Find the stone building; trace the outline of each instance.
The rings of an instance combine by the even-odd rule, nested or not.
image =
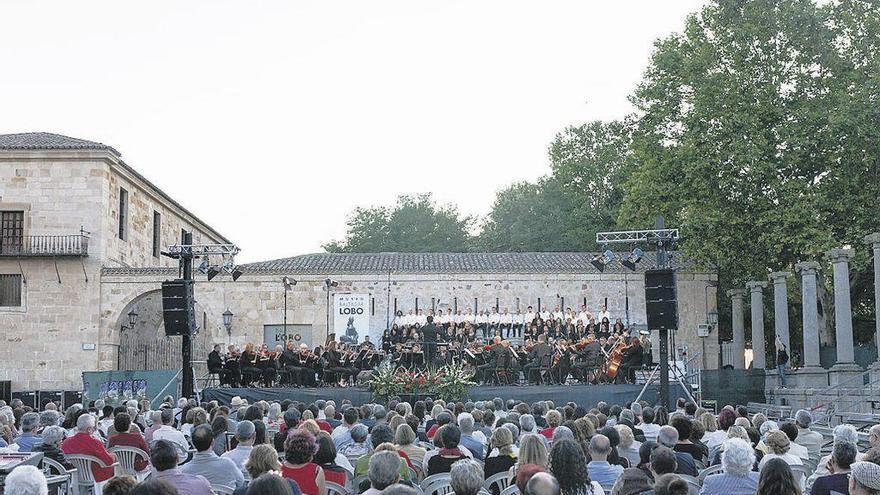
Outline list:
[[[113,310],[103,304],[109,294],[102,293],[102,268],[172,266],[175,261],[159,256],[159,250],[179,240],[183,230],[192,232],[196,242],[230,242],[125,163],[116,149],[100,143],[46,133],[0,135],[0,273],[0,327],[4,332],[0,351],[0,380],[12,380],[13,390],[80,390],[82,370],[113,369],[117,362],[115,337],[101,331],[104,315]]]
[[[229,242],[124,163],[116,150],[103,144],[48,134],[0,135],[0,210],[4,213],[3,248],[0,252],[0,294],[21,295],[0,306],[0,325],[5,331],[0,356],[0,380],[12,380],[13,390],[79,390],[82,371],[122,369],[179,369],[179,337],[164,337],[160,282],[179,276],[175,261],[159,256],[157,251],[180,241],[181,230],[193,231],[195,244]],[[211,344],[273,343],[280,332],[314,347],[325,342],[333,296],[339,293],[367,294],[369,298],[369,325],[374,332],[384,329],[396,310],[454,308],[478,311],[494,307],[525,310],[527,306],[587,308],[595,312],[605,304],[612,317],[642,328],[645,322],[644,270],[654,266],[653,253],[647,253],[633,271],[615,261],[600,271],[591,264],[591,253],[404,253],[346,254],[317,253],[242,266],[244,273],[236,282],[225,272],[209,281],[197,272],[195,289],[197,321],[200,329],[194,341],[194,360],[203,360]],[[676,345],[704,355],[696,365],[717,369],[720,351],[717,336],[697,337],[697,328],[715,308],[717,275],[695,268],[672,256],[677,279],[679,320]],[[284,275],[298,282],[286,292],[281,280]],[[222,320],[226,310],[234,315],[228,329]],[[6,227],[6,211],[14,212],[12,226]],[[283,331],[285,296],[287,301],[287,333]],[[132,326],[130,313],[139,315]]]

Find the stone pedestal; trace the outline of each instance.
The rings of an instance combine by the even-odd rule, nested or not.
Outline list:
[[[766,368],[766,356],[763,307],[763,290],[768,284],[763,281],[751,281],[746,284],[747,289],[750,291],[752,336],[753,362],[753,369],[762,369]]]
[[[731,363],[735,369],[745,369],[745,360],[744,353],[745,347],[743,302],[746,292],[744,289],[732,289],[727,291],[728,297],[731,297],[732,313],[733,352],[733,362]]]
[[[820,389],[829,386],[828,370],[818,366],[809,366],[799,369],[797,372],[793,373],[793,378],[798,388],[818,388]]]

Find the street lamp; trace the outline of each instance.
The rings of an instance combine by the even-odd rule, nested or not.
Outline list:
[[[296,285],[297,281],[286,276],[285,275],[282,279],[284,290],[284,305],[283,324],[284,334],[287,335],[287,295],[288,291],[292,289],[292,287]]]
[[[130,323],[130,328],[132,328],[136,325],[138,318],[139,314],[137,312],[136,308],[134,308],[128,313],[129,325]]]
[[[225,312],[222,314],[223,320],[223,324],[229,336],[231,336],[232,325],[232,321],[234,314],[227,308]]]
[[[330,292],[331,288],[338,286],[338,282],[329,278],[328,277],[325,281],[326,295],[326,322],[327,334],[326,338],[329,339],[330,333]]]
[[[714,311],[710,311],[707,315],[707,323],[713,327],[717,327],[718,321],[719,316],[718,312],[713,310]]]

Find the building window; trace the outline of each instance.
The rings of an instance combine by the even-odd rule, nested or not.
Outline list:
[[[0,274],[0,307],[18,307],[22,306],[22,275],[18,274]]]
[[[129,214],[128,209],[128,191],[120,187],[119,196],[119,214],[118,237],[119,239],[126,240],[127,236],[127,223]]]
[[[161,213],[154,211],[153,214],[153,225],[152,248],[152,255],[157,258],[160,256],[161,246]]]
[[[23,245],[24,221],[24,211],[4,211],[0,213],[0,253],[8,253],[21,252]]]
[[[185,229],[181,229],[181,236],[180,234],[181,244],[185,243],[184,242],[184,240],[187,233],[187,230]]]

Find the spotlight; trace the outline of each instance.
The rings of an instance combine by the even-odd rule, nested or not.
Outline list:
[[[231,274],[232,278],[233,281],[237,281],[237,280],[243,273],[243,272],[239,267],[235,267]]]
[[[600,271],[604,271],[605,265],[602,256],[598,255],[594,255],[591,260],[590,262],[596,269]]]
[[[602,257],[603,263],[607,265],[608,264],[612,262],[615,258],[615,256],[614,252],[609,249],[606,249],[603,254]]]
[[[207,273],[209,269],[209,262],[208,257],[204,257],[201,262],[198,268],[198,271],[203,274]]]
[[[282,282],[285,290],[292,290],[292,287],[296,285],[297,281],[286,276],[282,277]]]
[[[325,279],[325,284],[327,288],[333,287],[337,287],[338,286],[338,282],[334,280],[332,280],[328,278],[329,279]]]
[[[207,270],[207,280],[209,281],[213,279],[214,277],[220,273],[220,269],[214,266],[210,266]]]
[[[641,259],[643,255],[643,252],[640,248],[636,247],[628,257],[627,259],[622,259],[621,264],[626,267],[635,272],[635,266]]]

